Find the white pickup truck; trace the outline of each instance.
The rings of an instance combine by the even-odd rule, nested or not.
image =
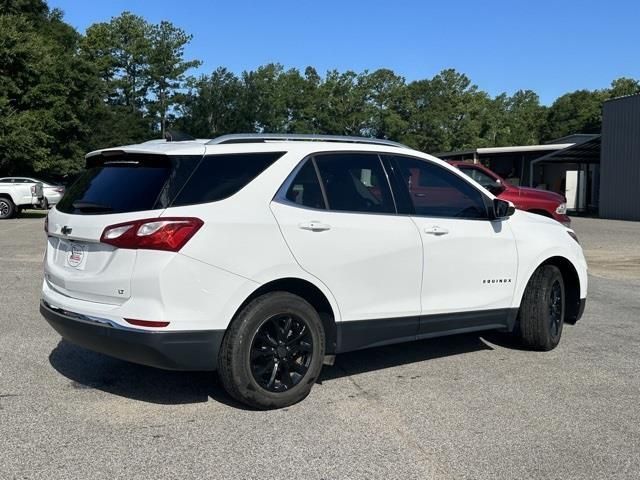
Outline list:
[[[11,218],[20,213],[23,208],[47,209],[51,206],[55,205],[62,196],[64,192],[64,187],[50,184],[30,178],[7,177],[9,178],[0,178],[0,220]]]

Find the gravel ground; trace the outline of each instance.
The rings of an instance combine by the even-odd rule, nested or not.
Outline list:
[[[640,277],[640,223],[576,218],[573,225],[587,251],[593,272],[585,317],[575,326],[566,325],[561,345],[551,353],[520,351],[499,335],[464,335],[368,350],[339,356],[334,367],[326,367],[321,380],[304,403],[280,411],[258,412],[244,409],[224,394],[214,374],[164,372],[119,361],[64,343],[37,313],[43,248],[42,219],[35,216],[0,223],[0,478],[126,478],[291,478],[320,479],[365,478],[439,479],[456,478],[638,478],[640,467]]]
[[[578,217],[572,220],[572,226],[578,234],[588,261],[590,272],[595,275],[613,279],[640,279],[640,222],[621,221]]]

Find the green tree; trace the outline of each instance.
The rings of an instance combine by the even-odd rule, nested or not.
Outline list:
[[[566,94],[558,98],[548,110],[546,125],[544,129],[544,140],[550,140],[575,133],[599,133],[602,121],[602,104],[607,96],[607,92],[599,90],[594,91],[584,90],[580,90]]]
[[[186,71],[199,66],[201,62],[197,60],[184,60],[184,48],[193,38],[183,30],[166,21],[162,21],[157,25],[151,25],[149,35],[150,46],[148,58],[149,64],[148,70],[149,86],[153,97],[148,103],[151,116],[158,121],[162,135],[165,133],[168,113],[172,107],[179,103],[183,98],[178,94],[186,87]]]
[[[409,105],[406,87],[404,78],[387,69],[381,69],[362,76],[362,85],[366,93],[366,110],[368,118],[367,133],[374,137],[390,139],[398,139],[403,138],[408,125]]]
[[[640,81],[626,77],[622,77],[617,79],[612,82],[608,93],[610,98],[615,98],[623,96],[631,95],[640,93]]]
[[[259,132],[282,133],[288,133],[294,130],[296,114],[300,107],[300,101],[305,100],[298,98],[302,91],[303,78],[296,69],[285,71],[281,64],[268,64],[258,68],[254,71],[245,71],[242,75],[242,80],[245,90],[245,113],[253,122],[254,130]]]
[[[487,100],[482,120],[481,129],[479,134],[478,147],[500,146],[505,146],[509,144],[511,131],[509,127],[507,118],[510,101],[510,98],[505,92],[492,99]]]
[[[108,22],[102,22],[91,25],[88,29],[82,44],[83,51],[87,58],[95,64],[104,82],[103,91],[106,100],[109,104],[126,106],[132,113],[141,114],[144,108],[150,84],[149,74],[149,60],[151,49],[151,32],[152,26],[141,17],[126,11],[120,15],[113,18]]]
[[[146,114],[146,106],[150,83],[149,77],[150,33],[151,26],[141,17],[126,11],[107,22],[102,22],[91,25],[81,43],[80,55],[95,68],[98,83],[94,92],[102,99],[92,105],[91,115],[88,121],[92,134],[89,139],[90,148],[100,148],[117,144],[131,144],[148,139],[152,134]]]
[[[243,85],[239,78],[225,68],[219,67],[209,76],[203,75],[196,79],[190,79],[188,85],[188,91],[185,95],[183,104],[179,106],[176,124],[179,129],[199,137],[213,137],[229,133],[248,132],[253,130],[252,120],[245,114],[244,99],[245,93]]]
[[[416,148],[429,152],[448,151],[476,147],[482,140],[483,127],[490,104],[490,100],[487,94],[478,90],[477,86],[473,85],[468,77],[451,69],[440,72],[433,79],[416,81],[409,84],[410,112],[408,135],[409,143]]]
[[[62,21],[62,13],[57,10],[50,11],[44,2],[23,1],[5,1],[0,19],[0,123],[0,169],[7,173],[29,173],[34,172],[65,173],[80,168],[85,147],[84,139],[87,134],[86,121],[95,85],[95,72],[92,67],[76,54],[80,37],[74,29]]]
[[[322,83],[318,85],[315,105],[317,132],[325,134],[348,135],[362,135],[370,124],[365,106],[367,101],[367,91],[364,79],[367,75],[348,71],[341,73],[336,70],[328,71]]]
[[[546,120],[546,108],[540,104],[539,97],[536,93],[530,90],[519,90],[513,96],[508,98],[506,102],[506,115],[504,119],[507,138],[502,143],[513,145],[530,145],[539,143],[542,135],[542,131]]]

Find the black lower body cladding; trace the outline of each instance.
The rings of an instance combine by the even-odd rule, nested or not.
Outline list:
[[[139,364],[170,370],[198,371],[203,370],[215,370],[217,366],[218,351],[224,336],[224,330],[181,331],[158,332],[125,328],[117,328],[108,324],[82,320],[71,313],[56,309],[41,301],[40,312],[48,322],[62,337],[70,342],[85,348],[117,358]]]

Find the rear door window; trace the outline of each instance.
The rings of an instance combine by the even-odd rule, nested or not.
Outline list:
[[[312,159],[308,159],[295,177],[288,189],[286,195],[286,199],[298,205],[311,208],[322,209],[326,208],[321,188]]]
[[[315,159],[327,198],[329,210],[370,213],[395,213],[395,207],[386,176],[381,163],[379,156],[375,154],[347,153],[317,155]]]

